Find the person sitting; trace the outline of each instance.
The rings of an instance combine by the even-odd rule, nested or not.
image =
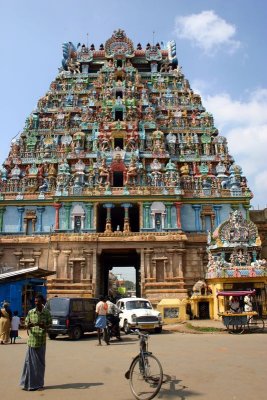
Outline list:
[[[239,298],[235,296],[231,297],[230,296],[229,304],[230,308],[230,312],[236,313],[240,313],[241,312]]]

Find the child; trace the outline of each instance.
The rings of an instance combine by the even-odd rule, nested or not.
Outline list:
[[[11,339],[10,343],[12,344],[12,338],[15,345],[15,341],[18,336],[18,331],[20,323],[20,318],[18,316],[18,311],[14,311],[13,316],[11,322],[10,341]]]

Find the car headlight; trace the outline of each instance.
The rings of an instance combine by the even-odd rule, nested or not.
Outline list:
[[[136,322],[136,318],[137,318],[136,314],[132,314],[131,316],[132,322]]]

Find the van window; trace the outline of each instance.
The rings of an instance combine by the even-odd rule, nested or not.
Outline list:
[[[53,298],[48,301],[46,306],[51,313],[67,313],[69,308],[69,299],[61,298]]]
[[[88,301],[84,301],[84,311],[94,311],[95,309],[95,304],[91,302]]]
[[[83,311],[82,306],[82,301],[80,300],[73,300],[72,303],[72,312],[79,312]]]

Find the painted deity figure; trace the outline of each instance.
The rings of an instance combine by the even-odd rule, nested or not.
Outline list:
[[[99,184],[103,184],[111,182],[110,181],[109,174],[109,170],[106,164],[106,160],[104,159],[103,159],[101,164],[99,168]]]
[[[152,133],[152,135],[153,149],[152,149],[154,153],[158,153],[160,154],[164,153],[165,149],[164,142],[163,143],[164,136],[163,132],[162,132],[158,130]]]
[[[126,175],[126,184],[132,183],[133,185],[135,182],[135,180],[137,176],[137,168],[136,163],[134,159],[135,158],[132,158],[128,167]]]
[[[110,132],[104,131],[99,133],[98,138],[101,152],[102,151],[109,151],[111,146],[110,137]]]
[[[175,147],[177,140],[176,135],[170,132],[166,137],[168,149],[171,155],[174,155],[175,153]]]
[[[138,133],[134,131],[131,131],[128,136],[127,139],[125,149],[127,151],[132,151],[136,150],[137,145],[138,141]]]
[[[180,171],[182,175],[189,175],[189,167],[187,163],[184,164],[184,165],[180,167]]]

